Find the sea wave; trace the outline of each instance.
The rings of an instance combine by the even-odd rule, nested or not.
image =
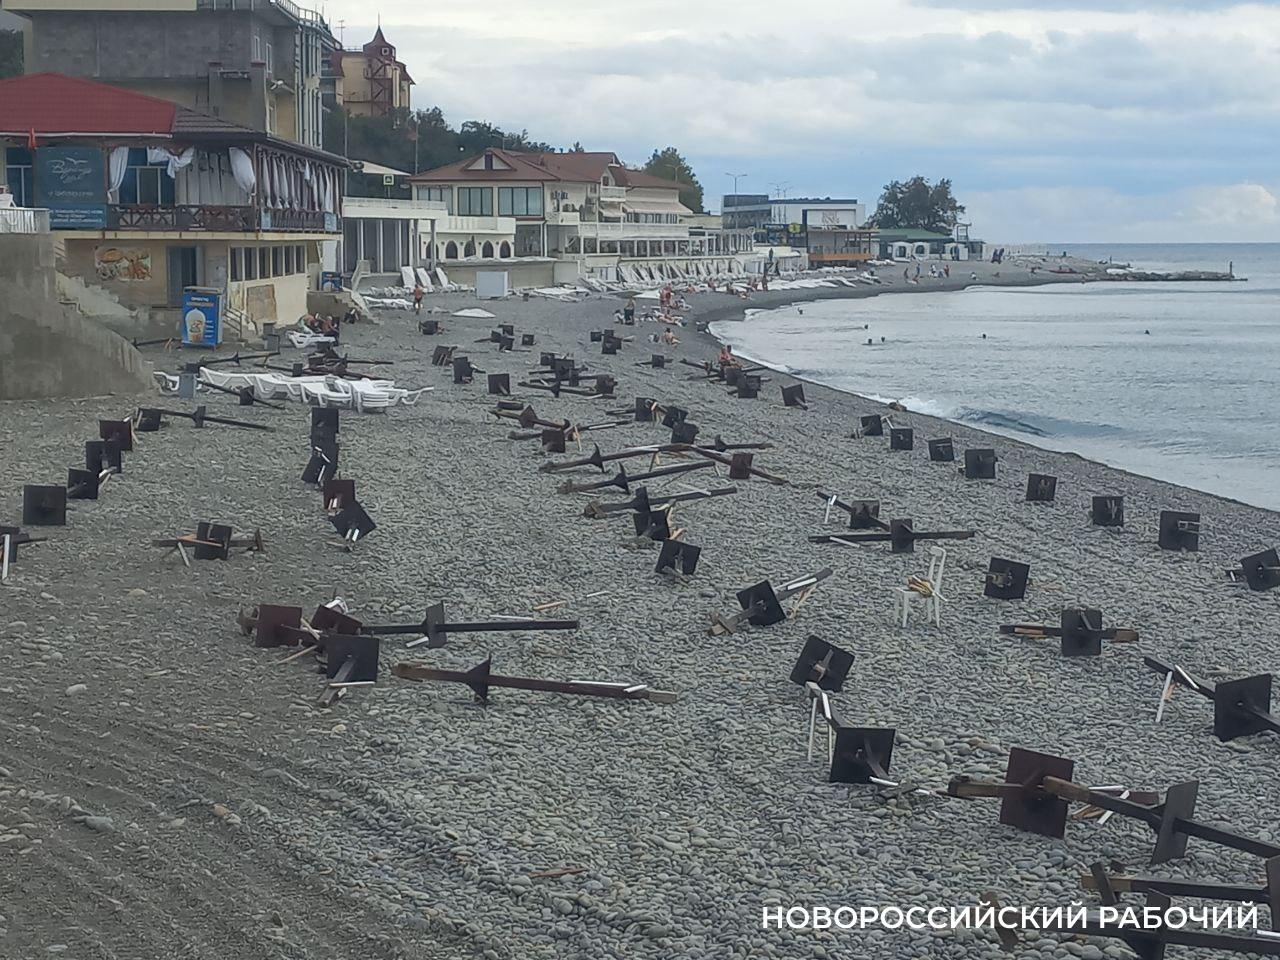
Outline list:
[[[1122,428],[1112,424],[1064,419],[1018,411],[997,410],[958,404],[936,399],[913,396],[894,398],[868,393],[867,398],[884,404],[897,403],[910,412],[958,422],[973,424],[1001,431],[1046,438],[1057,437],[1076,437],[1095,438],[1114,437],[1124,434]]]

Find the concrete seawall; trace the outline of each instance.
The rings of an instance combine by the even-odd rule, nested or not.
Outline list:
[[[74,397],[137,393],[149,388],[151,367],[128,341],[58,301],[53,242],[49,235],[14,234],[0,236],[0,400],[46,397]]]

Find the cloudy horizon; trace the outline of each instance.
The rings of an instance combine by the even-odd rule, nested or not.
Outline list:
[[[653,150],[673,145],[688,158],[703,185],[707,207],[716,211],[737,173],[739,192],[858,198],[872,208],[884,183],[917,175],[950,179],[976,235],[997,242],[1280,242],[1280,4],[1200,0],[884,0],[874,5],[812,0],[801,14],[782,21],[772,0],[649,0],[623,8],[574,0],[493,0],[483,7],[425,7],[407,0],[384,0],[377,8],[347,0],[329,0],[320,7],[346,46],[360,46],[376,30],[375,13],[415,79],[414,107],[440,106],[451,124],[480,119],[561,146],[615,151],[629,164],[642,164]]]
[[[416,79],[414,106],[439,106],[452,124],[482,119],[557,145],[616,151],[627,163],[642,163],[653,149],[674,145],[691,161],[713,210],[738,174],[740,192],[858,198],[872,207],[884,183],[918,174],[951,179],[977,235],[1005,242],[1280,240],[1280,85],[1280,9],[1275,5],[1156,0],[1013,2],[998,0],[887,0],[872,7],[816,0],[801,14],[780,23],[777,4],[756,0],[694,4],[657,0],[621,7],[564,0],[529,4],[500,0],[482,7],[426,8],[401,0],[380,6],[382,28]],[[365,42],[376,29],[366,6],[343,0],[324,5],[327,17],[349,47]]]

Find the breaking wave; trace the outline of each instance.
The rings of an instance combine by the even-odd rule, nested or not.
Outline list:
[[[1015,411],[1002,411],[949,403],[935,399],[910,396],[896,399],[868,393],[868,398],[881,403],[897,403],[914,413],[991,428],[996,430],[1038,437],[1081,437],[1098,438],[1119,436],[1125,431],[1112,424],[1077,421]]]

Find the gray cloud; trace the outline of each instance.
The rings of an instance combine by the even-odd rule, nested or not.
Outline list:
[[[1126,12],[1198,11],[1246,6],[1273,6],[1275,0],[1178,0],[910,0],[914,6],[934,7],[969,11],[1034,10],[1056,11],[1071,10],[1080,10],[1121,13]]]
[[[952,177],[961,193],[980,198],[973,208],[994,224],[1016,209],[1044,224],[1070,213],[1073,202],[1106,206],[1092,213],[1099,223],[1127,210],[1144,230],[1163,205],[1144,197],[1187,198],[1191,189],[1224,190],[1242,210],[1263,194],[1236,186],[1274,181],[1274,158],[1280,150],[1280,89],[1266,79],[1280,75],[1280,20],[1271,15],[1226,13],[1194,33],[1180,21],[1132,15],[1120,30],[1113,19],[1085,14],[1048,31],[1016,16],[992,30],[990,17],[962,23],[945,11],[922,17],[918,8],[905,8],[903,24],[919,21],[921,32],[906,37],[797,29],[778,35],[753,30],[749,19],[727,20],[735,27],[667,35],[603,33],[599,39],[494,40],[491,25],[482,30],[396,27],[394,39],[419,82],[416,103],[438,103],[452,120],[487,119],[563,145],[578,140],[593,149],[615,149],[627,160],[642,161],[653,147],[674,144],[691,157],[711,196],[726,187],[721,170],[748,171],[754,190],[783,179],[796,191],[856,195],[873,201],[886,179],[918,173]],[[1249,228],[1280,238],[1280,224],[1266,218]]]

